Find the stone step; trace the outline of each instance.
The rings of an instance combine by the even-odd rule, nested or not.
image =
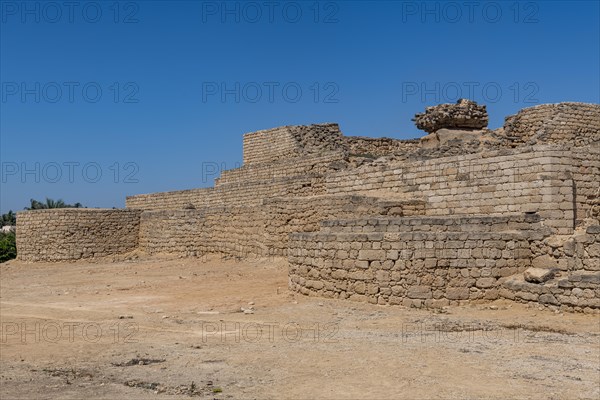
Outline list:
[[[511,214],[494,216],[481,215],[459,216],[418,216],[400,217],[380,216],[341,220],[328,220],[321,222],[321,232],[326,233],[372,233],[379,232],[383,233],[404,232],[489,232],[537,231],[543,234],[545,230],[541,224],[539,214]]]
[[[345,152],[329,152],[319,156],[308,156],[300,158],[288,158],[281,160],[264,163],[254,163],[227,170],[222,170],[220,176],[215,179],[215,186],[217,187],[229,184],[256,182],[261,183],[268,183],[274,180],[285,178],[300,177],[312,174],[321,175],[330,170],[347,168],[347,162],[344,161]],[[216,164],[215,169],[219,169]]]
[[[525,241],[529,247],[528,241],[531,237],[531,232],[525,231],[508,231],[486,232],[471,231],[463,232],[445,231],[441,232],[429,231],[382,232],[370,232],[366,233],[358,232],[334,232],[319,231],[315,232],[300,232],[290,233],[290,240],[313,240],[325,242],[339,241],[348,242],[377,242],[381,241],[394,242],[438,242],[444,244],[443,248],[465,248],[465,246],[473,248],[479,247],[477,241],[484,241],[488,242],[501,241]],[[530,257],[532,253],[527,246],[527,248]]]

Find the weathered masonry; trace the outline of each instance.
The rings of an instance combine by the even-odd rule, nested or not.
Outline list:
[[[99,257],[136,251],[194,257],[213,252],[238,257],[288,257],[290,289],[309,295],[418,307],[433,307],[503,298],[577,311],[598,312],[600,308],[600,105],[579,103],[547,104],[529,108],[507,118],[503,128],[488,130],[486,108],[465,100],[429,108],[414,119],[429,135],[413,140],[343,136],[337,124],[280,127],[244,135],[243,167],[222,172],[213,187],[126,197],[126,210],[65,209],[20,212],[17,221],[17,242],[19,258],[24,261],[60,261]]]

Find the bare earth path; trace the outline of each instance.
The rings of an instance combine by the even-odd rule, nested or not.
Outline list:
[[[240,261],[215,259],[177,259],[151,258],[117,262],[41,264],[1,263],[0,315],[2,330],[0,340],[0,399],[163,398],[303,398],[508,399],[596,399],[600,398],[600,315],[558,314],[501,302],[453,308],[437,312],[304,297],[287,291],[287,271],[284,261]]]

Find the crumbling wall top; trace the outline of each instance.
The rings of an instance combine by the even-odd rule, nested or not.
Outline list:
[[[425,113],[416,113],[414,120],[417,128],[423,130],[428,133],[433,133],[440,129],[471,129],[473,130],[486,128],[488,124],[488,115],[485,105],[478,105],[476,102],[465,99],[459,99],[456,104],[446,103],[431,107],[427,107]]]
[[[343,139],[338,124],[332,123],[324,123],[305,126],[285,126],[267,130],[263,130],[245,134],[243,156],[244,164],[265,163],[273,162],[292,157],[298,157],[317,154],[339,150],[343,150]]]
[[[504,135],[519,143],[529,144],[546,143],[560,143],[569,142],[579,146],[600,143],[600,105],[596,104],[573,102],[564,102],[553,104],[544,104],[522,109],[517,114],[506,117],[504,125]]]

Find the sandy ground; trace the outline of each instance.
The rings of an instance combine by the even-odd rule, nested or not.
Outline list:
[[[273,260],[172,259],[156,257],[117,262],[33,264],[11,262],[0,265],[0,316],[2,329],[0,340],[0,399],[61,399],[236,398],[343,399],[348,398],[424,399],[600,399],[600,315],[556,313],[504,302],[457,307],[438,312],[307,297],[288,292],[286,262]]]

